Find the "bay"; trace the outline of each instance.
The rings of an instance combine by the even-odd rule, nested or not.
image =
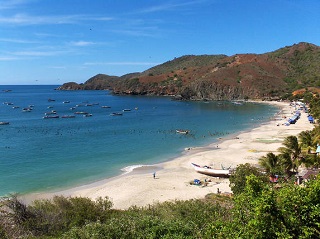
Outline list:
[[[179,155],[187,147],[203,146],[242,131],[247,130],[267,121],[277,113],[278,108],[266,104],[245,102],[240,104],[222,101],[214,102],[173,101],[168,97],[138,96],[114,96],[108,91],[60,91],[54,90],[57,86],[7,86],[0,86],[0,121],[8,121],[10,125],[0,125],[0,196],[15,192],[26,193],[56,190],[80,185],[115,176],[124,173],[123,169],[138,165],[149,165],[169,160]],[[55,110],[59,118],[43,119],[45,114]],[[176,134],[177,129],[189,130],[189,134]],[[78,111],[87,112],[92,117],[85,117],[81,114],[73,114]],[[74,115],[76,118],[61,118],[62,115]],[[123,116],[110,116],[114,112],[121,112]],[[21,109],[30,107],[33,109],[26,113]],[[102,108],[107,105],[111,108]]]

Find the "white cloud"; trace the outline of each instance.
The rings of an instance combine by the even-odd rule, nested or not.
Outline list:
[[[0,23],[10,24],[25,25],[31,25],[52,24],[68,24],[75,23],[81,19],[81,16],[77,15],[70,15],[50,16],[32,16],[25,14],[15,14],[15,15],[7,17],[0,17]]]
[[[11,61],[19,59],[17,57],[5,56],[0,56],[0,61]]]
[[[78,41],[74,42],[71,42],[71,45],[76,46],[87,46],[95,44],[96,43],[85,41]]]
[[[5,42],[14,43],[29,44],[33,44],[38,43],[40,42],[34,41],[20,39],[6,38],[0,38],[0,42]]]
[[[19,56],[31,56],[35,57],[46,56],[52,56],[59,55],[65,53],[64,51],[19,51],[17,52],[13,52],[12,55]]]
[[[99,17],[83,15],[63,15],[41,16],[34,16],[26,14],[23,14],[19,13],[21,14],[17,14],[10,16],[3,17],[5,16],[0,17],[0,23],[18,25],[39,25],[70,24],[74,24],[78,23],[82,21],[108,21],[113,20],[113,18],[107,17]]]
[[[30,2],[30,0],[4,0],[0,1],[0,10],[7,9],[12,9],[17,7],[17,6],[25,4]]]
[[[196,1],[191,1],[179,3],[168,3],[160,5],[158,5],[143,9],[140,13],[150,13],[163,11],[167,11],[174,10],[178,8],[184,7],[185,6],[189,6],[201,3],[207,1],[205,0],[194,0]]]

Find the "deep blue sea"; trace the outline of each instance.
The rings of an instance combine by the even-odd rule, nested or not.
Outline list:
[[[0,86],[0,121],[11,123],[7,125],[0,125],[0,196],[15,192],[25,193],[56,190],[92,182],[121,174],[123,168],[135,165],[149,165],[169,160],[181,154],[186,147],[203,146],[235,133],[252,128],[267,121],[277,113],[278,109],[269,105],[252,103],[235,104],[231,102],[209,102],[173,101],[168,97],[134,96],[114,96],[108,91],[62,91],[54,90],[57,86]],[[57,111],[59,118],[43,119],[45,112]],[[176,129],[190,130],[189,134],[185,135],[176,133]],[[78,111],[90,113],[92,117],[85,117],[80,114],[73,114]],[[110,116],[114,112],[122,112],[123,116]],[[75,118],[61,118],[62,115],[75,115]],[[33,108],[28,112],[24,112],[23,108]],[[123,112],[124,108],[131,110]],[[102,106],[111,106],[103,109]]]

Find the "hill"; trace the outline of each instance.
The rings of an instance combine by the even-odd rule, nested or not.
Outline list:
[[[250,98],[255,99],[277,98],[289,94],[298,89],[309,87],[320,87],[320,47],[309,43],[301,43],[284,47],[272,52],[261,54],[237,54],[232,56],[220,55],[188,55],[180,57],[151,68],[141,73],[133,73],[118,77],[99,74],[91,78],[83,84],[69,83],[63,85],[58,88],[62,90],[71,89],[110,89],[116,94],[151,95],[165,95],[178,96],[183,99],[201,100],[205,99],[212,100],[229,100]]]

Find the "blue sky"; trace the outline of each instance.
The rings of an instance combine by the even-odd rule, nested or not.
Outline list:
[[[71,81],[81,83],[99,73],[119,76],[133,72],[140,72],[154,66],[183,55],[218,54],[232,55],[238,53],[264,53],[301,42],[307,42],[320,45],[320,0],[165,0],[161,1],[149,0],[23,0],[0,0],[0,84],[54,84],[58,85]]]

